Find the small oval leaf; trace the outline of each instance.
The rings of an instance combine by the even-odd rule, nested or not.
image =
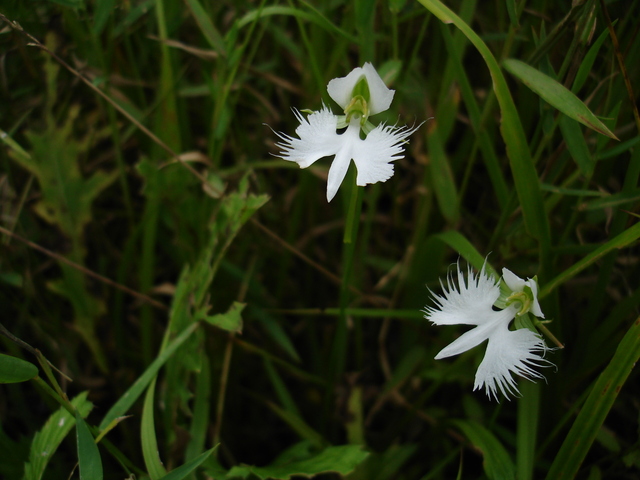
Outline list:
[[[0,383],[16,383],[28,381],[38,375],[38,368],[34,365],[21,359],[8,355],[0,354]]]

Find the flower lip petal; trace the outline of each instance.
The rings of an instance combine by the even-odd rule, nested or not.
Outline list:
[[[499,329],[501,324],[508,325],[515,316],[516,312],[512,306],[506,309],[498,312],[492,310],[476,313],[483,318],[478,321],[478,325],[470,330],[466,332],[444,348],[434,357],[436,360],[460,354],[473,348],[490,338],[495,330]]]
[[[330,166],[327,182],[327,201],[330,202],[336,194],[338,189],[345,177],[352,159],[353,152],[361,141],[359,137],[360,128],[357,121],[352,121],[343,134],[339,135],[341,143],[340,149],[336,153],[335,158]]]

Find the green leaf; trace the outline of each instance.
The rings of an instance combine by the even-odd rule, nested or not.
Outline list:
[[[460,215],[458,196],[453,173],[450,166],[438,128],[437,123],[435,127],[431,128],[427,136],[428,150],[430,154],[431,166],[431,180],[441,213],[449,223],[454,224],[459,221]]]
[[[194,323],[182,332],[176,338],[172,340],[145,371],[127,391],[120,398],[106,414],[99,426],[101,431],[107,428],[113,420],[124,415],[138,398],[156,375],[159,370],[171,356],[191,335],[198,327],[199,323]]]
[[[634,203],[640,201],[640,189],[636,188],[627,192],[625,191],[610,195],[600,195],[602,198],[590,201],[581,206],[581,209],[587,210],[596,210],[616,207],[630,203]]]
[[[329,447],[317,454],[308,458],[300,460],[295,460],[285,464],[278,462],[266,467],[244,466],[233,467],[227,474],[226,479],[237,478],[249,478],[252,474],[263,480],[269,479],[288,480],[293,476],[301,476],[309,478],[322,473],[334,472],[342,475],[346,475],[353,471],[355,467],[364,461],[369,454],[357,445]],[[308,445],[298,444],[294,448],[302,446],[308,449]]]
[[[610,363],[597,379],[586,401],[561,447],[546,477],[549,480],[573,479],[576,475],[593,442],[602,426],[620,391],[636,363],[640,360],[640,318],[637,318],[620,343]]]
[[[115,6],[116,0],[97,0],[95,3],[94,24],[92,30],[93,30],[93,34],[97,36],[101,34],[103,30],[106,25],[109,18],[112,14]]]
[[[478,271],[482,270],[483,266],[488,274],[492,276],[497,280],[501,277],[488,262],[488,258],[480,254],[474,246],[460,233],[456,231],[449,231],[433,236],[448,245],[457,252]]]
[[[572,87],[572,92],[577,93],[579,92],[591,72],[601,46],[609,35],[609,31],[606,27],[598,38],[593,44],[585,56],[576,74]]]
[[[38,368],[34,365],[24,360],[11,356],[3,354],[0,354],[0,383],[17,383],[27,381],[37,376],[38,374]]]
[[[226,56],[227,54],[223,38],[222,37],[204,8],[198,0],[185,0],[186,5],[190,10],[200,29],[210,46],[222,56]]]
[[[523,62],[515,59],[508,59],[503,62],[505,69],[511,73],[547,102],[569,117],[602,134],[618,141],[618,139],[589,109],[576,95],[557,81]]]
[[[276,5],[266,7],[250,11],[237,21],[237,26],[241,28],[255,21],[260,18],[273,15],[286,15],[295,17],[302,20],[314,23],[328,31],[338,34],[349,41],[355,43],[359,43],[357,38],[346,31],[338,27],[323,15],[309,3],[302,2],[311,12],[307,12],[296,8]]]
[[[623,248],[640,238],[640,222],[625,231],[604,244],[575,264],[567,269],[550,281],[546,283],[539,293],[538,298],[542,299],[560,285],[579,273],[581,271],[614,249]]]
[[[511,458],[499,440],[486,428],[474,421],[468,421],[458,420],[453,422],[464,433],[474,446],[482,452],[483,456],[483,466],[487,477],[491,480],[515,480],[515,467]]]
[[[243,324],[241,314],[246,304],[240,302],[234,301],[232,305],[226,313],[209,316],[203,314],[199,318],[216,327],[232,332],[241,333]]]
[[[173,470],[169,473],[159,480],[181,480],[185,478],[207,459],[214,451],[218,447],[215,447],[204,452],[197,457],[192,460]]]
[[[76,413],[76,423],[77,443],[79,470],[81,480],[103,480],[103,475],[102,464],[100,454],[94,438],[85,422],[77,411]]]
[[[33,439],[29,455],[29,460],[25,465],[25,469],[24,480],[41,480],[47,465],[60,444],[73,427],[75,423],[75,417],[66,410],[61,407],[47,421],[42,429],[36,433]],[[82,392],[71,401],[71,403],[79,413],[82,418],[86,417],[91,410],[93,405],[86,399],[88,392]]]
[[[147,390],[144,402],[141,423],[141,443],[144,461],[151,480],[158,480],[166,475],[166,471],[160,459],[155,427],[154,416],[154,403],[156,379],[154,378]]]
[[[590,152],[585,139],[577,122],[563,114],[559,120],[559,126],[569,152],[579,168],[584,175],[589,176],[593,173],[595,162]]]
[[[526,226],[529,233],[539,240],[544,249],[543,253],[547,250],[550,243],[550,234],[548,222],[542,200],[537,173],[534,167],[532,157],[520,119],[503,74],[497,61],[483,40],[456,14],[438,0],[418,0],[426,8],[444,23],[453,23],[469,40],[476,48],[482,56],[492,77],[494,89],[501,111],[501,133],[505,144]]]

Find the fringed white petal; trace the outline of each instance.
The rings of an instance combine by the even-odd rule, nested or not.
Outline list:
[[[404,144],[420,125],[413,128],[378,125],[369,133],[365,139],[360,141],[358,148],[353,150],[353,158],[357,168],[356,185],[363,186],[369,184],[386,181],[394,174],[394,167],[391,162],[404,157]]]
[[[432,294],[435,307],[425,307],[426,318],[436,325],[466,324],[475,326],[439,352],[435,358],[440,359],[462,353],[488,340],[487,349],[475,377],[474,390],[484,388],[489,397],[498,400],[498,393],[502,393],[506,398],[519,393],[513,374],[530,379],[545,378],[533,368],[553,365],[543,357],[548,349],[540,336],[526,328],[513,331],[509,330],[509,325],[515,317],[518,310],[514,304],[496,312],[492,307],[500,294],[498,283],[486,273],[485,268],[477,275],[468,268],[466,280],[458,264],[457,271],[457,286],[451,274],[447,276],[446,286],[442,284],[443,295]],[[529,285],[537,301],[537,286],[534,280],[524,281],[505,269],[504,280],[510,288]],[[531,311],[535,314],[533,306]]]
[[[374,115],[388,109],[392,101],[395,92],[387,87],[371,63],[365,63],[363,67],[356,67],[345,77],[336,78],[330,81],[327,86],[328,93],[333,100],[344,109],[351,102],[353,90],[360,77],[365,76],[369,87],[370,96],[369,103],[369,114]]]
[[[297,138],[292,137],[283,133],[276,133],[282,141],[275,144],[283,151],[275,156],[286,160],[293,161],[299,164],[301,168],[306,168],[322,157],[335,155],[343,144],[342,136],[336,133],[338,117],[333,114],[324,104],[322,109],[309,115],[305,118],[299,111],[293,110],[300,123],[296,130]]]
[[[498,390],[508,399],[510,395],[520,395],[513,374],[530,379],[545,378],[532,368],[553,365],[542,356],[547,351],[547,347],[540,336],[525,328],[513,331],[508,330],[508,323],[501,323],[497,329],[493,331],[489,338],[487,349],[484,357],[478,368],[475,379],[474,390],[484,387],[486,394],[491,398],[498,400]]]
[[[458,263],[457,268],[457,287],[451,275],[447,275],[447,286],[442,284],[443,296],[431,293],[436,307],[427,306],[424,311],[428,320],[437,325],[453,325],[457,324],[478,325],[490,322],[496,312],[491,308],[500,295],[500,290],[497,282],[487,274],[484,268],[476,276],[469,266],[466,281]]]

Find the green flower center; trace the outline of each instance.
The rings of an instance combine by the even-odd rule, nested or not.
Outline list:
[[[370,93],[368,83],[365,76],[361,76],[354,87],[351,100],[345,109],[346,119],[347,124],[349,124],[352,118],[359,119],[361,126],[364,126],[367,121],[369,114],[369,109],[368,104],[370,100]]]

